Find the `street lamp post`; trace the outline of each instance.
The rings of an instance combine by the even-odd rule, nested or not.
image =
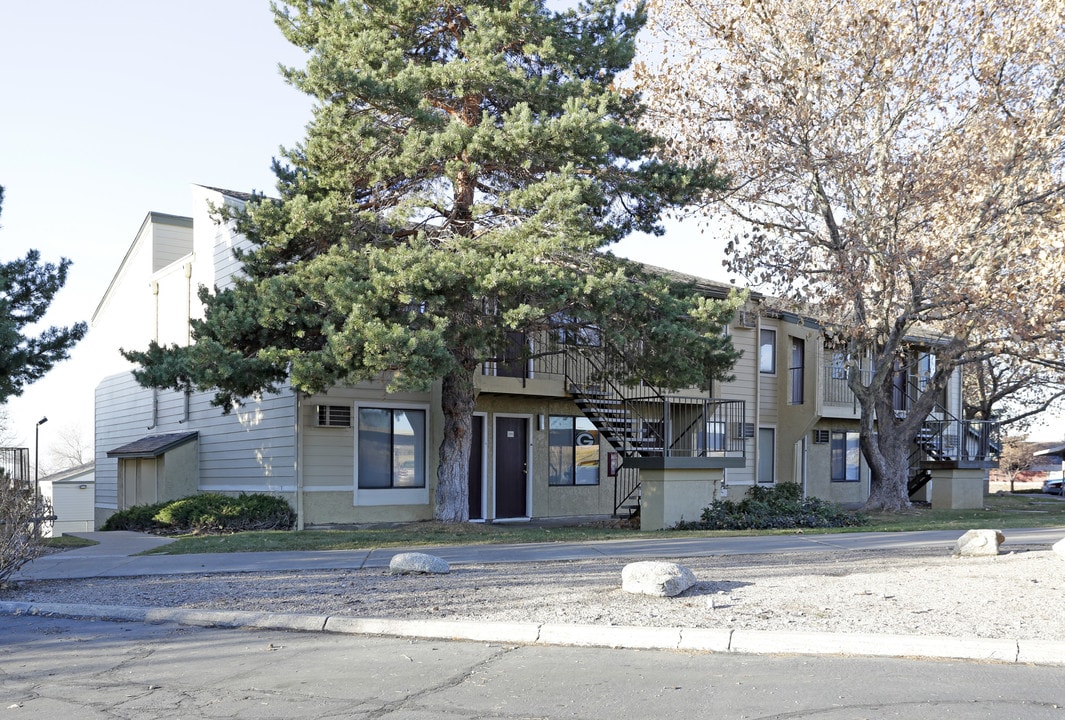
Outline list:
[[[34,533],[35,537],[40,537],[40,526],[41,516],[39,486],[39,429],[41,425],[47,422],[48,417],[43,417],[36,423],[35,430],[35,452],[34,473],[35,477],[34,488]]]

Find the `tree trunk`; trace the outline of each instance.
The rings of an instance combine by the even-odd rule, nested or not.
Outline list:
[[[467,522],[469,517],[468,481],[472,434],[472,421],[475,404],[475,393],[472,372],[461,367],[443,376],[441,402],[444,420],[443,437],[440,447],[434,513],[434,519],[443,522]]]
[[[910,469],[909,457],[910,453],[910,436],[899,431],[901,426],[894,423],[882,423],[875,438],[863,432],[861,438],[863,453],[870,467],[870,494],[863,510],[875,512],[896,512],[910,508],[908,485]]]
[[[863,456],[870,467],[870,494],[862,509],[872,512],[897,512],[911,508],[908,489],[912,443],[918,418],[914,414],[899,419],[894,412],[889,376],[884,382],[879,392],[867,390],[858,398],[862,408],[860,440]]]

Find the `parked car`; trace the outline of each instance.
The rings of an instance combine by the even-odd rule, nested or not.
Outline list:
[[[1063,493],[1063,480],[1059,477],[1054,479],[1049,479],[1045,481],[1042,487],[1042,492],[1047,494],[1062,495]]]

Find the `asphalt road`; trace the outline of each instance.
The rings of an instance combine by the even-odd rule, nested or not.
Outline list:
[[[986,663],[821,657],[753,656],[398,639],[312,633],[222,629],[0,615],[0,718],[63,720],[220,718],[268,720],[355,718],[398,720],[451,719],[528,720],[551,717],[596,720],[686,718],[815,718],[819,720],[901,718],[916,720],[986,718],[996,720],[1065,720],[1065,677],[1061,668]]]

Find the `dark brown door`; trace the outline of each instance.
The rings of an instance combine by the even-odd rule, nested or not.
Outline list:
[[[524,418],[496,417],[495,471],[496,518],[528,517],[526,498],[527,492],[527,448],[528,420]]]
[[[484,518],[482,502],[483,458],[484,416],[473,416],[472,421],[472,431],[471,452],[469,460],[469,516],[471,520]]]

